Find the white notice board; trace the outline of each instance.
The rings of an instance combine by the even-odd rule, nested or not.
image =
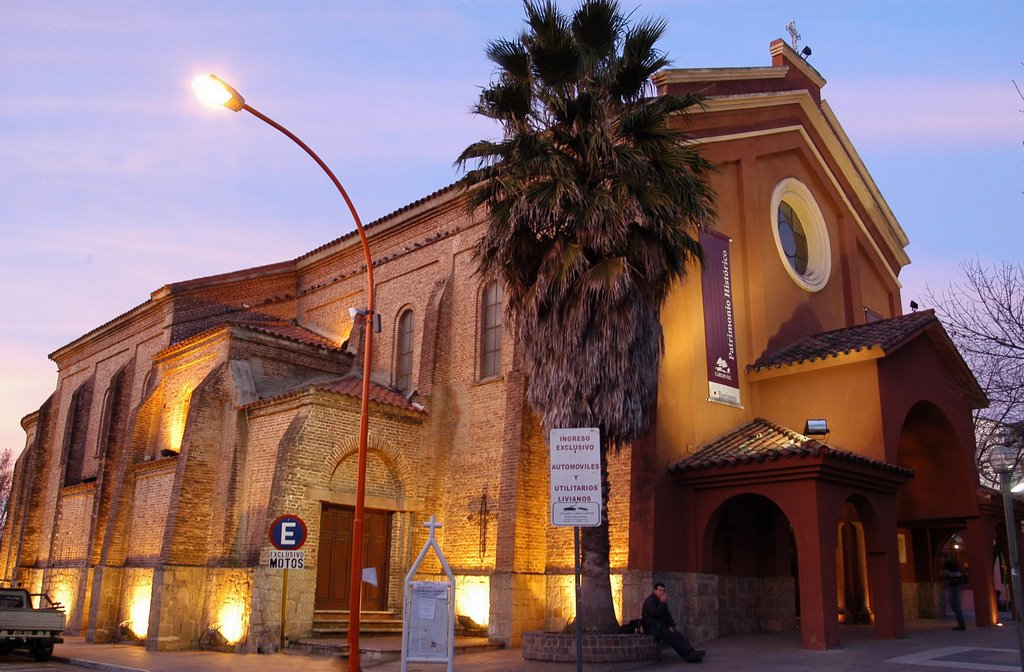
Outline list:
[[[550,448],[550,497],[553,526],[593,527],[601,525],[601,506],[602,502],[601,479],[600,432],[597,428],[577,428],[573,429],[552,429],[549,436]]]
[[[406,613],[408,621],[410,660],[414,659],[423,662],[446,659],[449,651],[448,636],[450,629],[449,619],[450,584],[445,582],[414,581],[410,583],[409,602],[406,606]]]

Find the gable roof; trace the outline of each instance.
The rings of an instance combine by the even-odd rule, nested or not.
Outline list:
[[[914,475],[912,470],[846,450],[838,449],[762,418],[755,419],[732,430],[700,446],[695,453],[670,465],[669,471],[676,474],[715,467],[760,463],[791,458],[830,456],[847,462],[869,466],[909,478]]]
[[[351,373],[338,377],[305,383],[283,393],[249,402],[245,407],[252,408],[267,406],[312,392],[319,391],[360,399],[362,395],[362,378],[360,374]],[[420,404],[412,401],[412,395],[407,396],[400,392],[385,386],[370,381],[369,401],[418,414],[425,414],[425,408]]]
[[[808,336],[775,351],[766,353],[746,368],[748,372],[828,358],[879,347],[884,354],[889,354],[933,325],[942,328],[933,310],[929,309],[893,318],[885,319]]]
[[[399,392],[372,382],[371,379],[369,400],[373,402],[380,403],[415,412],[423,412],[422,405],[412,403],[412,397],[407,397]],[[330,380],[316,383],[311,386],[322,391],[358,398],[362,397],[362,380],[361,376],[353,374]]]
[[[927,309],[904,315],[807,336],[777,350],[765,353],[745,369],[749,377],[754,380],[804,371],[801,365],[815,362],[825,366],[844,364],[867,359],[882,359],[918,337],[926,336],[949,369],[952,378],[961,387],[965,399],[976,408],[988,407],[987,396],[933,310]]]
[[[226,323],[230,326],[234,326],[295,342],[335,350],[339,349],[343,346],[305,327],[298,325],[291,321],[281,321],[269,322],[236,320]]]

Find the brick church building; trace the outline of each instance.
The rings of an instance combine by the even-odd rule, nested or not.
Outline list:
[[[783,41],[775,41],[767,67],[666,70],[656,80],[659,93],[701,91],[708,99],[688,125],[717,169],[712,179],[720,201],[717,232],[705,237],[707,264],[674,290],[663,310],[665,344],[655,424],[643,439],[609,458],[613,591],[621,619],[635,618],[654,578],[668,583],[677,622],[697,641],[740,632],[801,630],[804,647],[822,649],[838,646],[844,622],[872,623],[880,638],[902,637],[906,618],[942,616],[941,559],[950,553],[969,566],[978,624],[995,621],[995,542],[1002,531],[999,499],[978,485],[971,412],[987,399],[932,311],[901,314],[900,277],[909,241],[821,93],[825,80]],[[68,609],[68,631],[101,643],[131,631],[153,649],[192,648],[212,626],[242,651],[272,648],[281,635],[283,571],[269,567],[268,525],[283,513],[301,516],[308,528],[304,568],[290,570],[285,632],[293,641],[323,632],[332,612],[346,610],[364,333],[347,308],[365,306],[365,276],[359,238],[351,233],[289,261],[165,285],[140,304],[51,353],[60,373],[54,394],[23,420],[27,444],[16,465],[10,511],[0,550],[1,577],[56,596]],[[422,523],[433,515],[443,524],[437,537],[457,578],[456,611],[486,625],[491,639],[516,645],[524,631],[561,628],[573,616],[572,531],[551,526],[545,432],[524,403],[524,381],[503,315],[502,287],[481,283],[471,255],[484,223],[449,186],[368,225],[382,330],[373,340],[364,562],[380,579],[364,591],[364,610],[402,612],[403,579],[426,538]]]

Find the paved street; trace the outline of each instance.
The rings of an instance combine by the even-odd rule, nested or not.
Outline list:
[[[802,650],[797,633],[741,635],[721,638],[699,645],[707,651],[707,657],[697,670],[729,672],[946,672],[953,670],[987,670],[991,672],[1012,672],[1020,669],[1015,627],[970,628],[965,632],[952,632],[951,621],[920,620],[908,622],[908,636],[903,640],[876,641],[867,626],[844,626],[841,632],[843,647],[824,652]],[[140,671],[153,672],[227,671],[252,672],[323,672],[344,670],[344,660],[294,654],[248,655],[201,652],[150,652],[140,647],[85,644],[81,638],[70,637],[55,650],[55,659],[83,667],[117,672]],[[518,649],[456,655],[454,668],[460,672],[575,672],[575,664],[541,663],[523,660]],[[644,665],[584,665],[587,672],[618,672],[642,668],[654,672],[687,665],[667,649],[661,661]],[[13,658],[0,660],[2,671],[66,669],[52,664],[39,664]],[[401,672],[400,660],[369,667],[364,656],[364,669],[373,672]],[[443,665],[409,664],[410,672],[443,672]],[[377,646],[394,648],[396,641],[382,639]],[[374,647],[373,638],[366,638],[363,644]]]

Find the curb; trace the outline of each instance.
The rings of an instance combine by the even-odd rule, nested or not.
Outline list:
[[[51,657],[52,661],[84,668],[98,670],[102,670],[108,672],[148,672],[147,670],[129,667],[108,663],[76,658],[55,655]]]

